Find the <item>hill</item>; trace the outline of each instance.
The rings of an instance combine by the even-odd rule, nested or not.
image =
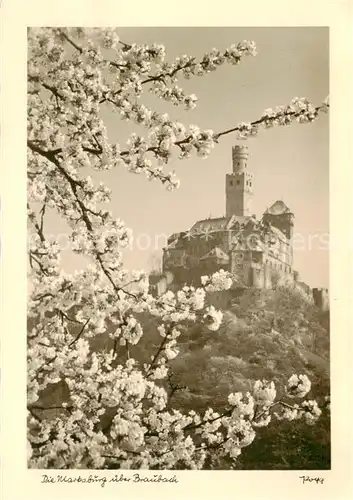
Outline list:
[[[292,374],[306,374],[312,382],[312,388],[307,398],[322,402],[330,389],[329,338],[329,312],[322,312],[306,299],[299,289],[280,286],[273,290],[238,288],[207,295],[207,302],[224,311],[222,325],[218,331],[212,332],[200,323],[186,326],[178,340],[180,354],[171,361],[171,374],[168,380],[161,382],[170,394],[169,403],[172,407],[183,411],[194,410],[203,413],[209,406],[217,411],[227,406],[228,393],[249,390],[255,380],[262,379],[273,380],[280,390]],[[284,421],[276,422],[257,431],[257,437],[252,445],[244,449],[238,461],[237,468],[261,470],[268,469],[330,469],[330,425],[329,412],[325,411],[313,427],[300,420],[292,422]],[[144,334],[131,355],[141,363],[148,363],[160,344],[161,338],[157,330],[157,320],[146,314],[141,314],[138,319],[143,326]],[[50,406],[67,399],[68,392],[63,381],[46,388],[41,399],[43,404]],[[92,350],[111,349],[113,341],[109,336],[109,331],[90,339]],[[222,461],[216,467],[227,468],[229,464]],[[108,411],[104,418],[108,420],[112,418]],[[125,362],[125,351],[120,360]]]
[[[195,325],[186,330],[179,339],[180,353],[171,363],[173,374],[170,380],[173,393],[172,405],[183,410],[193,409],[202,412],[210,406],[217,411],[227,405],[227,397],[230,392],[247,391],[256,379],[274,380],[278,388],[282,387],[293,373],[306,374],[312,382],[312,389],[307,398],[323,401],[330,388],[329,337],[329,311],[322,312],[306,300],[299,290],[279,286],[276,290],[238,289],[210,294],[207,301],[224,311],[223,324],[217,332],[211,332],[201,325]],[[324,412],[316,426],[309,426],[301,421],[291,422],[283,421],[259,430],[257,438],[251,446],[245,449],[239,459],[239,469],[330,469],[330,422],[328,412]],[[143,319],[145,335],[140,347],[144,353],[150,352],[160,342],[155,326],[148,317]]]

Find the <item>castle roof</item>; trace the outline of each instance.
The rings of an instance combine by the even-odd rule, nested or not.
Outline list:
[[[174,233],[169,236],[168,241],[168,242],[172,243],[171,242],[176,240],[180,236],[180,232],[176,233]]]
[[[229,218],[223,217],[219,218],[211,218],[198,221],[192,226],[190,231],[194,232],[198,232],[218,230],[226,230],[229,220]]]
[[[282,200],[278,200],[270,206],[265,212],[265,214],[278,215],[282,215],[287,213],[289,214],[293,213],[291,211]]]
[[[232,228],[235,224],[239,223],[241,225],[245,225],[247,222],[257,220],[252,216],[248,216],[234,215],[230,218],[229,227],[230,228]]]
[[[251,218],[248,216],[238,216],[234,215],[230,217],[211,218],[198,221],[191,227],[190,232],[207,232],[227,230],[231,228],[236,222],[243,224]]]
[[[271,226],[271,232],[275,234],[281,241],[286,241],[287,239],[285,235],[281,230],[274,226]]]
[[[200,258],[200,260],[217,259],[225,261],[227,261],[229,260],[229,256],[220,248],[219,247],[215,247],[209,252],[207,254]]]
[[[178,239],[174,239],[172,242],[167,245],[168,250],[170,249],[174,249],[178,247],[179,240]]]
[[[234,241],[232,245],[232,251],[252,251],[263,252],[264,250],[260,243],[256,240],[249,241],[246,239],[247,240],[242,240]]]

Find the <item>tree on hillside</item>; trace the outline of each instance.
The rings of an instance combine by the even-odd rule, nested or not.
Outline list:
[[[223,408],[227,401],[229,390],[248,392],[257,378],[273,380],[280,388],[293,373],[306,373],[312,383],[311,396],[324,401],[330,385],[329,354],[329,330],[320,324],[322,314],[296,287],[283,285],[274,290],[249,289],[227,302],[221,327],[213,335],[210,342],[209,334],[202,325],[194,325],[180,337],[181,354],[172,361],[173,379],[182,388],[188,388],[172,393],[173,406],[179,409],[196,409],[202,413],[210,405],[217,410]],[[325,410],[315,428],[309,427],[302,421],[293,422],[283,421],[261,430],[252,446],[245,449],[237,461],[237,467],[251,469],[330,469],[330,414]],[[234,290],[209,295],[209,302],[219,302],[218,294],[231,295]],[[219,463],[221,468],[227,468],[227,458]],[[147,324],[144,330],[147,337],[150,330]]]
[[[239,390],[249,390],[252,380],[261,379],[273,379],[282,385],[293,371],[306,372],[314,383],[311,390],[323,397],[329,386],[329,331],[320,325],[320,317],[315,306],[309,303],[293,288],[282,287],[278,290],[266,290],[248,289],[229,307],[224,311],[224,319],[220,328],[212,335],[212,342],[209,341],[209,334],[204,326],[200,325],[191,326],[180,338],[183,353],[173,360],[173,368],[176,373],[182,374],[181,382],[194,390],[194,395],[202,398],[207,395],[208,401],[219,406],[227,400],[227,386]],[[215,379],[224,381],[215,384]]]
[[[223,51],[214,49],[199,59],[184,55],[171,62],[167,60],[164,45],[127,45],[113,29],[30,28],[28,35],[28,215],[32,230],[28,248],[31,285],[28,308],[31,325],[28,332],[28,438],[29,466],[33,468],[138,468],[161,469],[202,468],[225,456],[233,463],[244,448],[253,442],[258,427],[269,425],[271,419],[302,419],[310,423],[317,421],[321,412],[315,400],[297,402],[295,398],[304,398],[310,390],[310,382],[305,374],[291,376],[284,389],[292,404],[279,399],[273,381],[257,380],[247,394],[231,393],[222,411],[208,410],[202,415],[192,410],[183,413],[167,403],[170,393],[166,389],[171,361],[179,352],[178,340],[184,327],[196,322],[214,333],[222,323],[222,312],[205,302],[206,293],[230,288],[232,279],[223,271],[204,279],[199,289],[185,287],[175,294],[169,292],[157,298],[150,295],[146,273],[126,271],[121,253],[131,242],[131,231],[105,207],[112,195],[104,183],[96,184],[84,172],[88,169],[99,172],[120,167],[159,181],[170,191],[179,185],[174,173],[165,171],[164,166],[173,158],[207,157],[224,135],[233,133],[244,139],[257,134],[262,128],[315,121],[328,107],[328,101],[315,107],[306,99],[295,98],[287,105],[267,110],[251,123],[240,122],[230,129],[217,132],[183,124],[144,105],[141,99],[146,91],[177,106],[193,109],[197,101],[196,95],[185,93],[179,85],[179,79],[205,75],[224,64],[238,65],[244,57],[256,55],[254,42],[243,41]],[[89,259],[88,267],[70,274],[60,269],[60,244],[46,234],[46,215],[51,209],[64,219],[69,227],[72,251]],[[109,143],[106,125],[100,114],[103,109],[146,129],[146,135],[132,134],[125,144]],[[135,349],[143,338],[143,328],[138,318],[143,313],[155,321],[160,344],[146,361],[140,363],[135,357]],[[46,405],[47,395],[60,387],[61,392],[55,405]],[[105,338],[98,349],[92,349],[92,342]]]

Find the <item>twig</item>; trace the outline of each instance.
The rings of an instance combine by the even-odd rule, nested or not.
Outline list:
[[[75,338],[69,345],[70,348],[74,343],[76,343],[78,341],[82,334],[87,324],[89,323],[90,319],[90,317],[83,325],[81,329]]]

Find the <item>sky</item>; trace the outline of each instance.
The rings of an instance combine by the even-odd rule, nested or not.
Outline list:
[[[212,129],[217,132],[231,128],[241,121],[257,120],[266,108],[289,104],[293,97],[306,97],[317,106],[329,95],[329,42],[328,29],[319,27],[283,28],[223,28],[118,28],[119,37],[126,43],[164,43],[169,60],[183,54],[190,54],[199,58],[214,47],[222,49],[243,40],[255,40],[258,56],[244,58],[238,66],[225,65],[207,75],[186,80],[181,79],[178,83],[187,93],[194,93],[198,98],[197,106],[192,112],[176,107],[149,94],[141,101],[159,111],[170,113],[170,117],[187,125],[196,124],[202,129]],[[253,213],[260,217],[267,207],[281,198],[295,215],[294,228],[294,267],[299,273],[301,279],[313,287],[329,287],[329,115],[321,114],[319,119],[311,124],[297,124],[260,131],[257,137],[245,141],[249,149],[248,170],[254,174]],[[179,189],[169,193],[158,181],[148,182],[144,176],[131,174],[122,168],[107,172],[90,174],[94,180],[102,181],[112,189],[111,211],[135,232],[133,247],[125,255],[125,266],[132,269],[149,269],[156,265],[166,237],[172,233],[189,229],[197,220],[225,215],[225,175],[232,171],[231,154],[232,146],[240,143],[233,134],[221,138],[220,142],[206,160],[195,157],[188,160],[175,160],[165,167],[166,171],[175,170],[181,184]],[[124,142],[130,132],[143,130],[123,122],[114,114],[105,109],[104,116],[111,141]],[[65,235],[65,225],[56,217],[50,214],[47,224],[47,231]],[[81,259],[66,251],[62,262],[66,270],[82,267]]]

